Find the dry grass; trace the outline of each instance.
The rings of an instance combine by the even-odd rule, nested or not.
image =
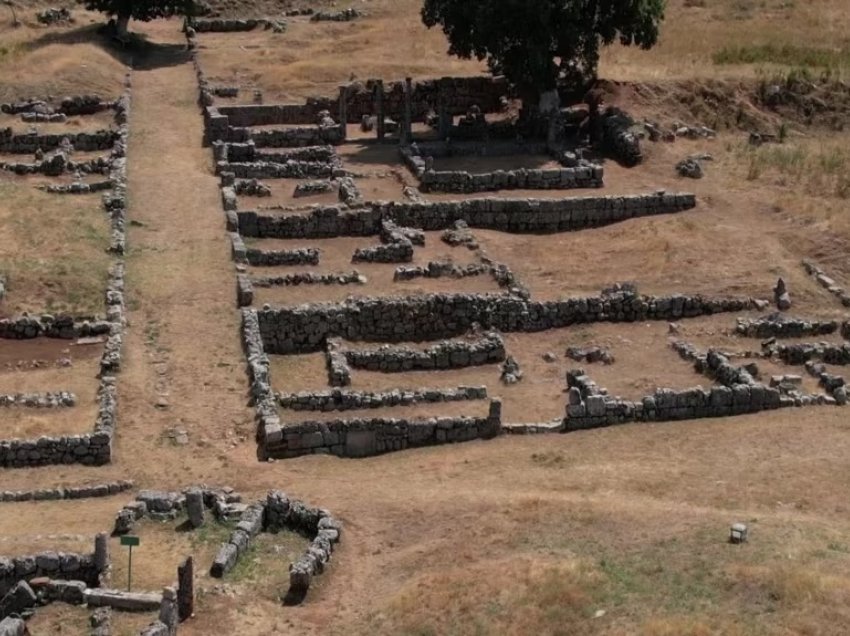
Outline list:
[[[301,608],[282,608],[277,600],[293,546],[272,557],[277,538],[264,539],[221,594],[203,577],[216,537],[194,542],[167,525],[140,528],[152,553],[139,553],[139,583],[154,588],[171,581],[179,558],[193,551],[202,583],[197,618],[181,626],[181,633],[476,634],[500,633],[697,635],[710,634],[842,634],[849,622],[850,556],[845,494],[850,486],[846,460],[850,447],[846,413],[838,408],[788,410],[720,420],[615,427],[560,436],[510,438],[417,450],[354,461],[318,456],[258,464],[253,440],[237,436],[252,426],[233,298],[232,271],[209,154],[199,146],[202,125],[194,104],[194,75],[188,65],[154,64],[136,73],[130,156],[131,218],[145,225],[130,228],[128,291],[131,308],[114,464],[100,469],[61,466],[3,473],[4,489],[129,477],[141,488],[177,488],[200,482],[232,485],[252,497],[274,487],[334,511],[346,523],[342,544]],[[779,274],[789,281],[797,313],[808,316],[841,316],[837,303],[800,271],[799,257],[813,254],[847,277],[847,206],[830,180],[816,184],[772,149],[744,150],[732,135],[713,141],[647,145],[647,163],[631,172],[607,163],[608,192],[695,189],[701,205],[692,212],[562,236],[503,236],[477,231],[490,256],[508,263],[538,297],[593,291],[616,280],[635,279],[645,291],[703,291],[765,296]],[[444,57],[442,37],[419,26],[413,1],[376,1],[371,19],[349,25],[296,25],[265,48],[240,51],[241,36],[200,36],[207,62],[224,80],[236,72],[289,100],[332,89],[350,76],[462,73],[471,67]],[[723,46],[740,46],[761,32],[798,46],[836,46],[846,22],[839,2],[793,3],[724,2],[703,8],[673,1],[662,45],[653,52],[607,52],[602,70],[608,77],[653,78],[754,74],[755,68],[710,65],[711,56]],[[664,324],[579,327],[541,334],[510,334],[505,341],[528,375],[518,386],[500,387],[496,366],[442,375],[441,381],[481,380],[504,398],[507,421],[533,421],[564,412],[563,373],[571,362],[543,363],[541,353],[574,344],[601,343],[634,350],[609,369],[589,369],[638,392],[652,381],[688,380],[665,348]],[[2,552],[49,546],[33,536],[43,527],[86,533],[110,528],[117,503],[112,500],[4,506],[0,521]],[[326,385],[322,355],[275,358],[272,376],[292,387],[318,388]],[[828,178],[836,181],[845,169],[839,144],[789,137],[803,149],[803,166],[825,165]],[[682,322],[682,333],[702,346],[739,344],[727,334],[732,315]],[[702,150],[716,155],[704,181],[684,183],[672,174],[676,159]],[[354,373],[355,388],[436,385],[431,376]],[[743,547],[726,544],[728,525],[736,520],[750,524],[752,541]],[[153,40],[179,44],[178,22],[144,26]],[[189,446],[163,445],[162,430],[177,425],[189,431]],[[154,409],[162,368],[171,398],[169,409]],[[747,179],[751,156],[763,165],[757,179]],[[167,165],[161,161],[161,147],[172,148]],[[335,258],[350,258],[349,244]],[[334,33],[333,43],[314,34]]]
[[[38,97],[89,94],[98,94],[106,98],[119,96],[121,89],[121,83],[127,70],[126,62],[119,60],[121,54],[104,48],[94,33],[97,23],[102,22],[101,15],[73,10],[78,22],[70,27],[45,28],[35,24],[34,13],[23,16],[25,23],[22,27],[12,28],[8,9],[3,6],[0,15],[0,102],[25,97]]]
[[[32,181],[0,175],[0,222],[4,229],[4,239],[0,247],[0,270],[8,277],[8,293],[0,312],[9,314],[23,311],[44,312],[68,312],[81,315],[103,314],[103,296],[110,258],[106,251],[109,244],[109,224],[98,195],[59,195],[46,193],[36,189]]]
[[[825,65],[846,69],[846,58],[840,53],[846,45],[846,34],[850,21],[844,0],[814,0],[789,2],[785,0],[712,0],[708,2],[695,2],[687,0],[669,0],[658,46],[647,52],[629,47],[612,46],[603,53],[600,71],[602,76],[612,80],[646,82],[669,79],[754,77],[760,69],[802,65],[820,67]],[[794,55],[766,55],[772,50],[790,52]],[[760,55],[747,54],[746,51],[761,51]],[[714,64],[717,55],[724,64]]]
[[[340,84],[355,79],[382,77],[387,80],[410,77],[431,77],[449,75],[477,75],[487,71],[483,62],[458,60],[445,55],[447,46],[440,30],[427,30],[418,17],[419,0],[376,0],[367,6],[368,18],[347,23],[312,23],[305,19],[290,19],[287,31],[283,35],[269,32],[230,35],[201,34],[199,38],[202,63],[212,81],[224,84],[238,83],[249,97],[253,87],[261,88],[267,101],[300,101],[309,95],[334,95]]]

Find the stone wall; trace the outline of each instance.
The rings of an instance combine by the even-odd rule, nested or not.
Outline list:
[[[228,143],[217,141],[212,144],[213,154],[216,162],[223,161],[244,162],[263,161],[277,163],[284,163],[291,160],[330,163],[338,158],[333,146],[327,145],[308,146],[272,151],[259,149],[254,141],[250,141],[243,143]]]
[[[817,280],[817,282],[831,293],[846,307],[850,307],[850,294],[831,277],[826,274],[818,265],[805,259],[802,264],[806,271]]]
[[[254,538],[261,532],[277,533],[283,530],[296,532],[310,538],[310,544],[304,554],[290,565],[290,587],[280,598],[287,604],[298,604],[304,600],[314,576],[322,573],[328,565],[335,545],[341,538],[342,524],[326,510],[309,506],[278,491],[270,491],[264,501],[257,502],[247,507],[240,518],[238,524],[226,543],[222,544],[214,560],[210,573],[214,578],[221,578],[235,566],[239,559],[248,549]]]
[[[245,252],[245,258],[248,264],[255,266],[271,266],[318,265],[320,252],[319,248],[303,248],[291,250],[264,250],[253,248],[247,248]]]
[[[814,335],[825,335],[834,333],[838,330],[839,322],[834,320],[829,321],[807,320],[792,318],[777,313],[772,315],[756,319],[738,318],[736,325],[736,332],[744,336],[762,338],[774,337],[779,338],[793,338]]]
[[[26,581],[41,577],[47,577],[55,579],[70,579],[83,581],[90,586],[97,586],[102,570],[98,569],[94,553],[86,554],[46,551],[36,554],[11,557],[0,557],[0,598],[4,595],[16,584],[21,580]]]
[[[420,189],[424,192],[467,193],[514,189],[533,190],[585,188],[599,188],[603,187],[602,166],[552,169],[530,169],[500,170],[492,172],[478,173],[459,171],[425,170],[420,177]]]
[[[659,297],[622,293],[613,295],[566,299],[559,301],[534,301],[507,294],[436,294],[410,298],[396,297],[353,299],[337,304],[317,304],[286,308],[264,309],[256,314],[266,352],[280,354],[320,351],[328,337],[389,342],[435,340],[460,335],[470,330],[474,324],[504,332],[534,332],[582,323],[603,321],[628,322],[643,320],[669,320],[730,311],[741,311],[755,308],[757,302],[748,298],[741,299],[678,295]]]
[[[324,391],[287,394],[279,393],[277,397],[279,405],[283,408],[299,411],[338,411],[413,405],[418,404],[487,399],[486,386],[478,387],[459,387],[455,389],[437,389],[395,390],[383,392],[356,391],[336,389]]]
[[[811,360],[817,360],[827,364],[840,365],[850,365],[850,344],[811,343],[784,345],[777,346],[774,353],[783,361],[789,364],[803,364]]]
[[[415,144],[400,147],[402,160],[419,180],[420,189],[424,192],[469,193],[516,189],[552,189],[599,188],[603,186],[603,169],[601,165],[590,164],[554,169],[522,169],[473,172],[458,170],[440,170],[434,167],[434,157],[439,157],[472,154],[471,150],[464,148],[465,144],[455,145],[431,143],[427,144]],[[476,149],[480,146],[482,155],[497,156],[501,149],[511,150],[524,148],[520,145],[494,144],[490,153],[486,144],[469,144]]]
[[[423,120],[428,113],[437,110],[441,104],[449,115],[465,115],[470,107],[476,105],[484,112],[496,112],[502,110],[502,98],[508,94],[509,88],[504,77],[475,76],[470,77],[451,77],[427,80],[417,80],[412,83],[411,112],[414,120]],[[321,111],[326,110],[334,114],[339,113],[339,96],[309,98],[302,104],[246,105],[208,107],[207,117],[225,117],[228,121],[222,125],[245,128],[259,126],[313,124]],[[378,81],[374,79],[348,85],[346,92],[346,107],[347,123],[353,124],[360,123],[364,116],[376,115],[374,93]],[[385,116],[400,121],[404,118],[404,80],[383,82],[384,89],[383,106]]]
[[[216,166],[216,173],[220,174],[223,170],[233,173],[236,177],[252,179],[287,178],[300,179],[317,177],[322,178],[330,178],[338,169],[333,163],[313,162],[290,160],[284,163],[275,163],[263,161],[253,162],[219,162]]]
[[[291,124],[284,122],[281,128],[254,128],[250,126],[268,126],[273,113],[278,112],[268,107],[246,106],[227,106],[221,107],[207,106],[204,111],[205,130],[204,141],[208,145],[218,141],[232,143],[245,143],[253,141],[257,147],[294,148],[298,147],[319,146],[328,144],[337,145],[345,141],[345,128],[341,125],[314,125],[320,108],[310,119]],[[294,109],[286,108],[279,112],[285,120],[297,119]],[[259,109],[255,111],[245,112],[243,108]],[[246,125],[235,125],[230,119],[234,120]],[[261,122],[248,125],[252,121]]]
[[[285,425],[276,430],[267,429],[259,432],[263,456],[270,458],[289,458],[307,454],[326,453],[347,457],[362,457],[423,446],[497,437],[501,430],[501,402],[495,399],[491,402],[490,413],[487,417],[445,417],[422,419],[370,418],[340,419],[324,421],[308,421]]]
[[[48,337],[68,339],[107,335],[100,363],[99,386],[96,398],[97,412],[93,432],[89,434],[39,438],[26,440],[16,439],[0,440],[0,467],[30,467],[54,464],[66,464],[103,465],[111,460],[112,441],[116,425],[117,393],[115,373],[120,370],[125,319],[124,312],[124,265],[122,260],[118,260],[111,266],[104,296],[106,319],[76,319],[70,316],[23,316],[0,320],[0,338],[25,339]],[[115,104],[115,119],[119,128],[112,140],[112,151],[107,162],[110,180],[113,184],[113,190],[103,196],[103,203],[111,221],[111,240],[109,250],[112,254],[123,255],[125,244],[126,174],[126,150],[129,131],[127,122],[130,108],[130,75],[125,79],[125,92]],[[60,142],[64,136],[57,136]]]
[[[311,285],[317,284],[332,285],[364,284],[368,279],[356,270],[351,272],[331,273],[303,272],[267,277],[251,277],[251,282],[254,286],[267,288],[271,287],[286,286]]]
[[[409,347],[384,345],[375,349],[342,349],[349,367],[388,373],[416,370],[441,370],[491,364],[504,361],[506,354],[503,338],[497,333],[491,332],[479,338],[468,340],[449,340],[440,342],[423,350],[419,350]]]
[[[187,26],[199,33],[212,32],[242,32],[254,30],[258,27],[265,26],[267,21],[263,19],[223,19],[219,18],[209,19],[204,19],[190,18],[187,22]]]
[[[0,152],[12,154],[33,154],[39,149],[46,152],[58,148],[68,141],[77,151],[98,151],[110,149],[119,137],[118,131],[110,130],[103,130],[92,132],[41,134],[22,133],[14,134],[11,128],[0,129]]]
[[[401,225],[432,231],[452,228],[457,220],[464,221],[472,228],[490,229],[515,233],[549,233],[578,230],[603,226],[632,218],[677,212],[693,208],[696,204],[694,194],[657,193],[650,195],[580,197],[559,199],[500,199],[490,198],[428,203],[402,202],[375,202],[366,207],[350,210],[342,206],[330,206],[311,210],[302,214],[271,215],[253,211],[238,212],[239,230],[243,236],[263,238],[326,238],[340,236],[359,236],[379,234],[383,220],[390,219]]]
[[[111,482],[87,486],[69,487],[59,487],[22,491],[0,491],[0,502],[42,501],[48,500],[78,499],[110,496],[131,489],[133,485],[133,480],[120,480]]]
[[[361,248],[356,248],[352,258],[352,262],[396,263],[403,262],[411,262],[413,258],[413,244],[408,240]]]
[[[733,368],[725,357],[710,350],[708,356],[699,356],[695,363],[698,370],[716,376],[724,385],[707,388],[696,387],[679,391],[661,388],[650,395],[635,401],[612,397],[589,380],[583,370],[579,369],[568,373],[569,402],[564,423],[565,430],[569,431],[634,422],[684,420],[711,417],[722,417],[762,411],[795,405],[794,399],[781,393],[778,389],[770,388],[754,381],[745,370]],[[692,349],[674,345],[683,357],[690,358]]]

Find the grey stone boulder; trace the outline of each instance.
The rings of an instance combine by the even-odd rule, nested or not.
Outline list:
[[[0,601],[0,616],[4,617],[8,617],[12,615],[19,615],[26,610],[36,606],[37,602],[37,596],[27,582],[22,580],[15,584]]]

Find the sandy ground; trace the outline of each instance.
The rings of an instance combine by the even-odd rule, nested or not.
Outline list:
[[[133,478],[139,488],[178,488],[199,482],[232,485],[251,499],[274,487],[334,511],[345,523],[345,535],[328,571],[318,578],[303,607],[282,607],[278,601],[290,557],[304,547],[293,537],[263,537],[252,560],[222,586],[203,575],[218,535],[182,535],[170,524],[144,524],[140,532],[151,551],[139,554],[139,583],[154,588],[169,582],[184,555],[195,554],[199,569],[197,617],[180,627],[184,634],[710,634],[843,634],[850,619],[850,554],[845,493],[850,483],[845,461],[850,448],[847,412],[836,408],[792,409],[737,418],[615,427],[564,435],[517,437],[416,450],[354,461],[320,456],[259,464],[233,297],[233,270],[208,150],[200,147],[202,123],[195,104],[194,74],[185,59],[177,21],[140,26],[158,47],[136,62],[131,127],[128,281],[129,327],[119,388],[119,424],[114,464],[99,468],[59,466],[2,473],[2,489],[19,489]],[[683,184],[672,175],[672,159],[695,151],[697,144],[653,145],[647,165],[631,173],[607,163],[606,191],[627,192],[685,188],[697,191],[700,206],[685,214],[637,220],[604,229],[541,237],[475,232],[490,256],[508,263],[538,298],[595,292],[614,281],[635,280],[645,292],[695,291],[766,296],[779,274],[789,282],[797,315],[839,317],[844,310],[798,266],[801,256],[816,256],[846,282],[850,271],[840,217],[847,205],[833,199],[806,201],[791,188],[745,180],[735,159],[719,157],[702,182]],[[668,348],[666,323],[590,326],[538,334],[508,334],[505,343],[527,375],[511,388],[498,384],[498,365],[441,373],[382,374],[354,371],[353,388],[366,390],[482,383],[505,400],[506,421],[545,421],[564,413],[564,372],[577,364],[562,355],[570,344],[598,344],[610,347],[617,360],[613,366],[585,365],[596,382],[627,398],[649,392],[657,382],[678,388],[703,382]],[[99,500],[0,505],[0,552],[87,545],[90,534],[111,528],[114,513],[131,493]],[[322,389],[327,382],[322,355],[274,357],[272,375],[278,390]],[[700,345],[757,348],[758,340],[733,339],[734,314],[681,322],[681,336]],[[80,613],[56,605],[34,619],[34,634],[81,623]],[[728,526],[737,520],[750,524],[752,541],[741,548],[726,544]],[[319,267],[340,266],[353,245],[341,243]],[[165,436],[174,427],[187,430],[189,444],[174,446]],[[152,616],[119,617],[120,629],[136,628]],[[45,539],[44,528],[86,537]],[[338,81],[337,72],[315,79],[316,86]],[[710,146],[717,155],[733,141],[722,139]],[[315,86],[293,83],[293,95]],[[123,566],[117,557],[114,581],[120,581]],[[547,350],[556,353],[556,363],[542,360]],[[476,403],[455,403],[465,411]]]

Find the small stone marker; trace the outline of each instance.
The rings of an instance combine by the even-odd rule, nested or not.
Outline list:
[[[193,528],[201,527],[204,523],[204,512],[203,495],[201,491],[197,489],[191,489],[186,494],[186,504],[189,521]]]
[[[745,543],[748,538],[748,529],[746,525],[742,523],[736,523],[731,526],[730,531],[729,542],[733,544],[738,544]]]

